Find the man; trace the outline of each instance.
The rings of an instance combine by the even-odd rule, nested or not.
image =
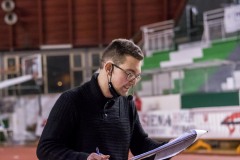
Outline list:
[[[95,73],[90,80],[81,86],[63,93],[59,98],[52,109],[38,145],[37,151],[37,155],[40,160],[104,160],[108,159],[113,160],[128,160],[129,148],[134,156],[155,148],[163,144],[155,142],[149,138],[143,130],[131,95],[128,95],[129,89],[135,85],[140,80],[141,66],[143,58],[143,54],[139,47],[129,40],[121,39],[117,39],[112,41],[103,53],[99,73]]]

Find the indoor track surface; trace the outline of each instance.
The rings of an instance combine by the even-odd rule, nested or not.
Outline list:
[[[36,147],[34,146],[16,146],[12,147],[8,146],[9,147],[0,147],[0,160],[37,160],[36,153]],[[240,154],[228,155],[223,155],[209,154],[203,154],[205,153],[198,154],[182,153],[172,158],[171,160],[239,160],[240,158]]]

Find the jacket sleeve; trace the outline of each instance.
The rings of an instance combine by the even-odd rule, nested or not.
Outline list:
[[[48,118],[47,122],[40,139],[39,142],[37,149],[37,157],[41,160],[86,160],[89,155],[89,154],[82,152],[77,152],[73,150],[70,149],[73,141],[74,141],[74,117],[75,117],[74,113],[76,107],[74,106],[74,102],[70,99],[67,93],[63,93],[56,102],[52,109]]]
[[[167,143],[168,142],[158,142],[148,137],[148,134],[144,131],[140,122],[138,114],[136,110],[136,108],[134,104],[132,104],[132,110],[133,128],[132,138],[131,140],[130,149],[133,155],[138,155],[156,148]],[[153,160],[155,156],[150,156],[152,157],[146,158],[149,160]]]

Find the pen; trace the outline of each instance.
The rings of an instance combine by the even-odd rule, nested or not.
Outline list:
[[[96,147],[96,152],[99,156],[100,154],[100,152],[98,147]]]

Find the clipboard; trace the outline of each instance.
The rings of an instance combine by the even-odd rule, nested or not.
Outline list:
[[[161,160],[172,157],[184,150],[191,145],[198,139],[208,131],[204,130],[201,130],[193,129],[189,131],[184,133],[178,137],[167,143],[159,147],[149,151],[135,156],[130,159],[131,160],[140,160],[151,156],[156,154],[155,159],[156,160]]]

